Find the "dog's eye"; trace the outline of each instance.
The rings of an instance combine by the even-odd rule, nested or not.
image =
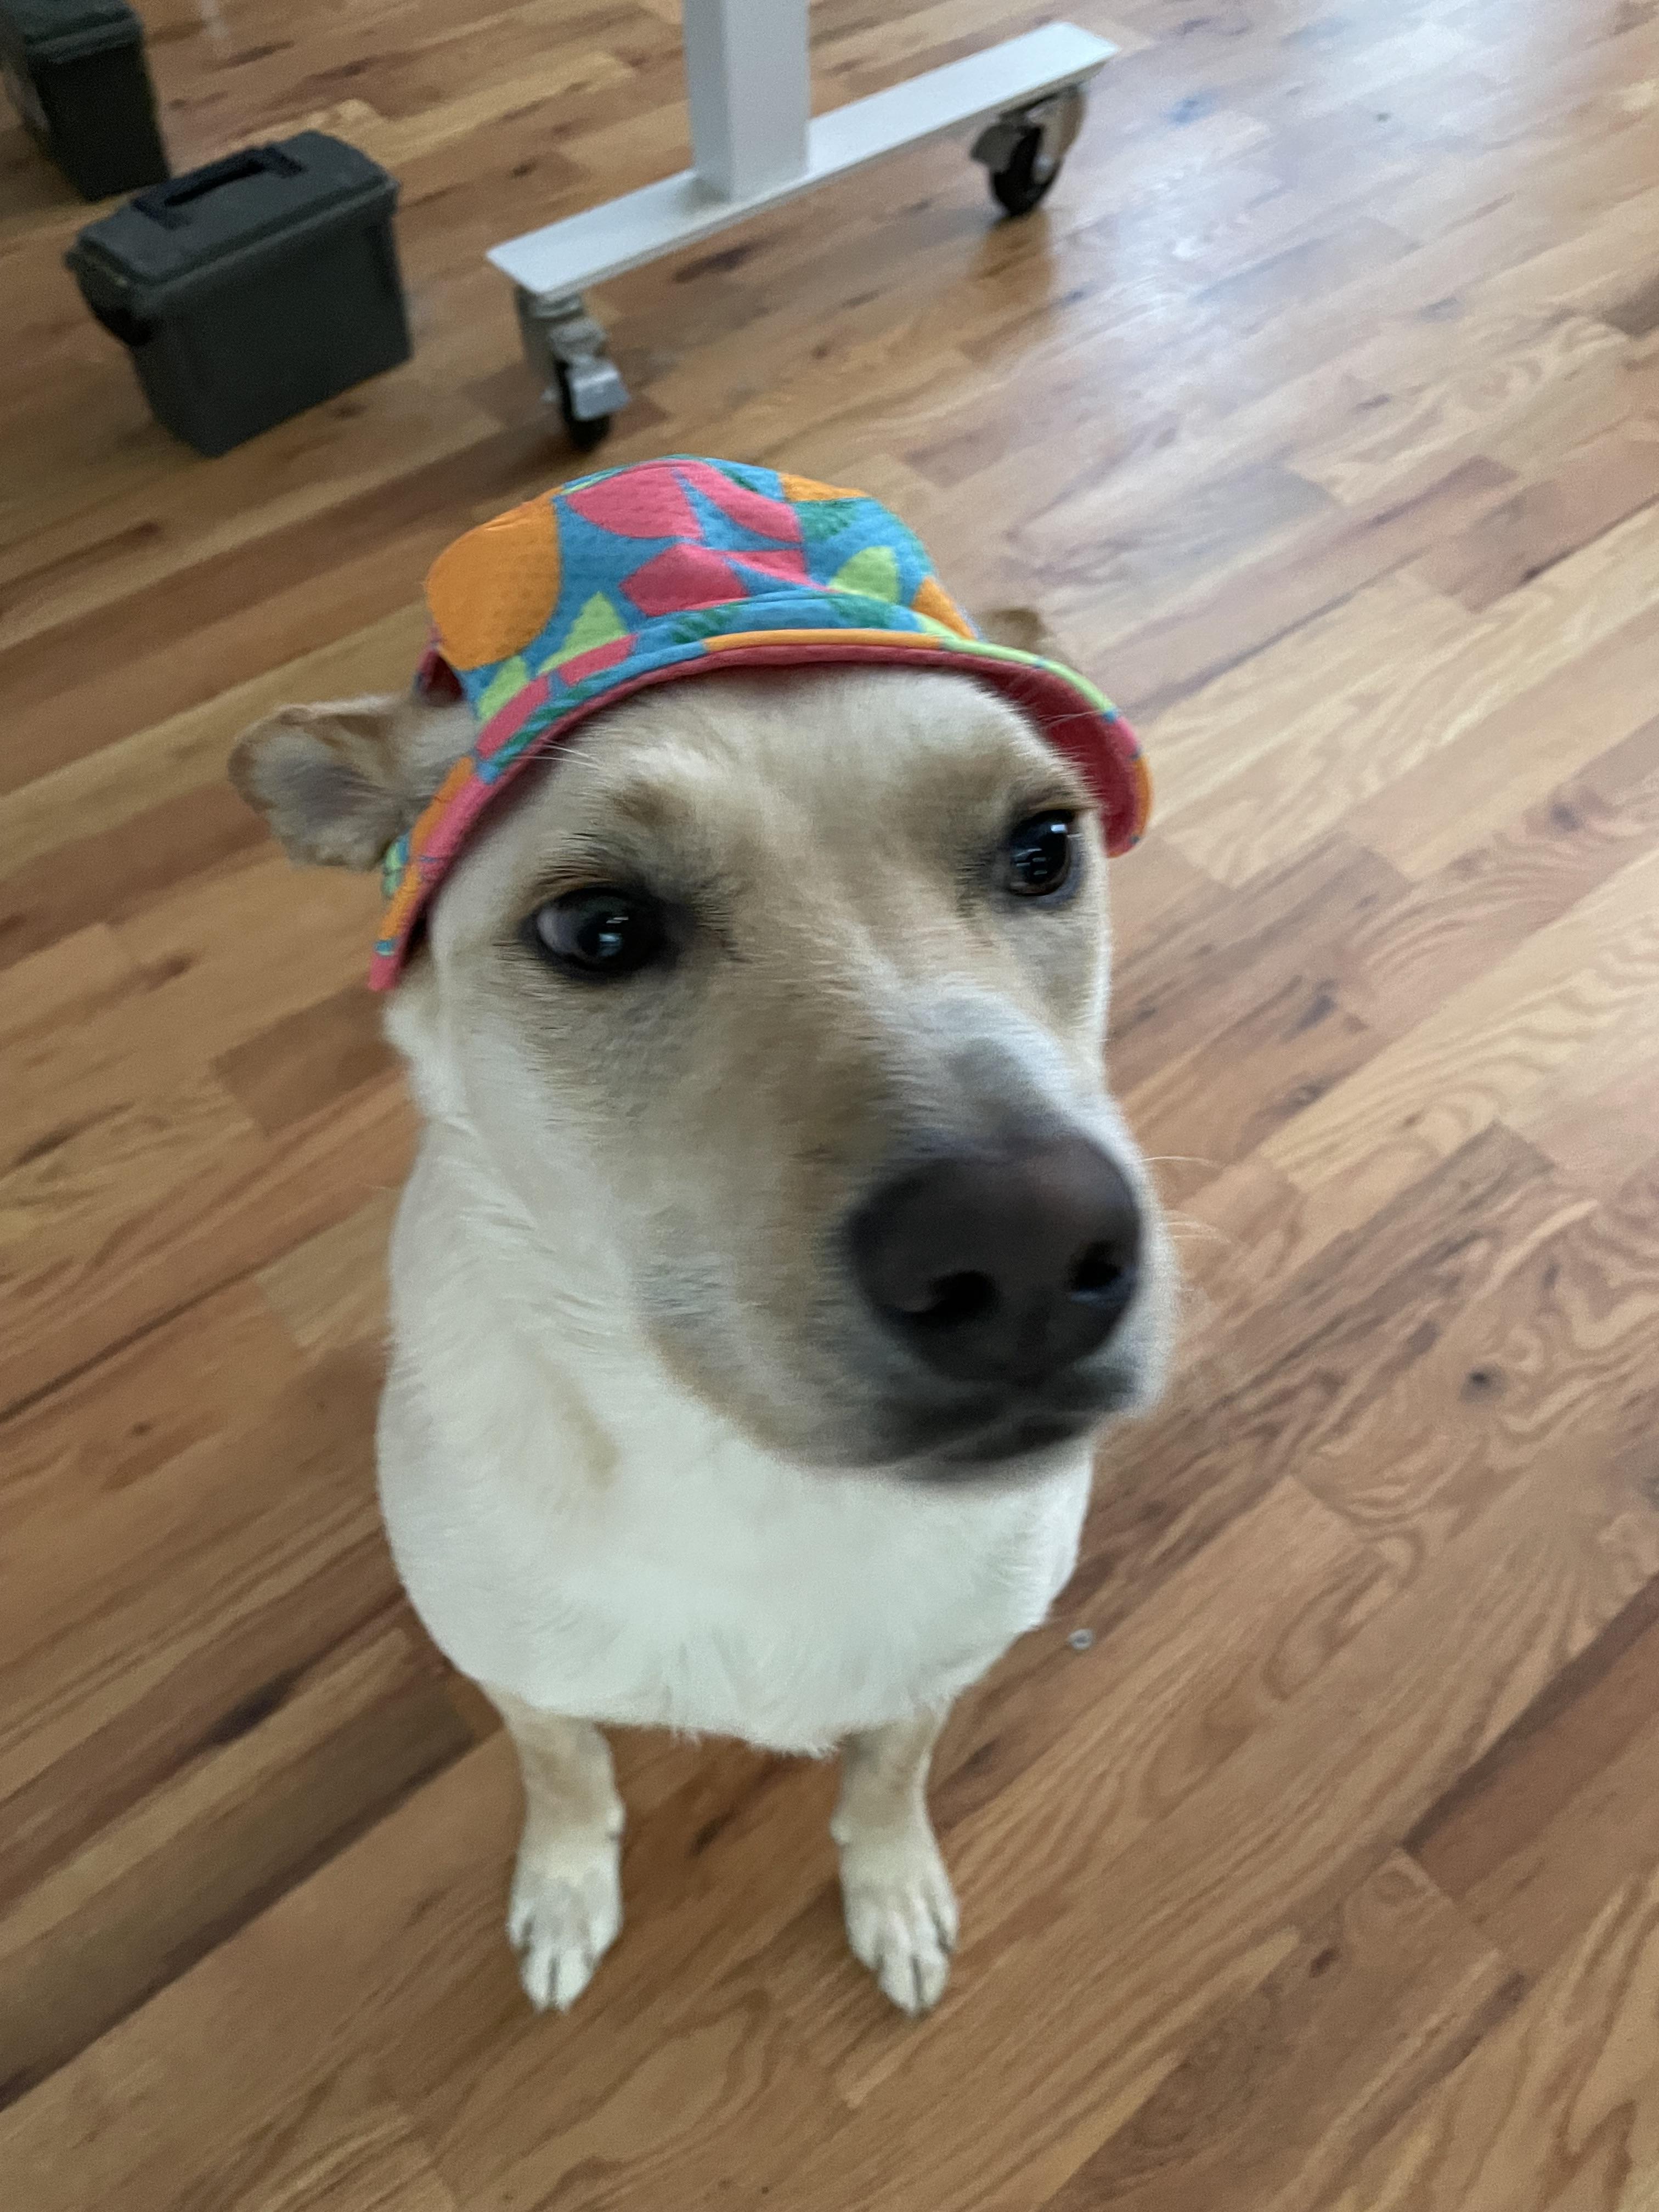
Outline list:
[[[525,927],[532,949],[550,963],[585,978],[606,981],[630,975],[649,963],[662,951],[665,939],[663,911],[657,901],[637,892],[599,888],[575,891],[536,908]]]
[[[1065,812],[1051,811],[1030,817],[1016,826],[1007,840],[1003,873],[1006,890],[1025,899],[1050,896],[1066,887],[1073,874],[1075,839],[1073,817]]]

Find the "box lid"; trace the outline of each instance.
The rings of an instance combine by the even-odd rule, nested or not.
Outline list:
[[[326,134],[308,131],[275,144],[253,147],[142,191],[118,210],[83,228],[66,258],[79,278],[103,293],[112,289],[155,310],[188,290],[243,276],[265,261],[285,256],[317,234],[390,208],[397,200],[397,180],[361,151]]]
[[[10,33],[8,42],[21,50],[27,60],[56,62],[74,59],[114,46],[143,43],[142,21],[125,0],[0,0],[0,30]]]

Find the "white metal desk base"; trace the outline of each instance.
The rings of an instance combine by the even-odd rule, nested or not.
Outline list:
[[[1028,212],[1051,185],[1082,118],[1082,88],[1117,48],[1072,24],[1051,24],[813,119],[808,113],[807,0],[684,0],[686,64],[696,167],[678,175],[493,247],[487,258],[514,283],[522,337],[532,368],[544,377],[578,445],[592,447],[629,394],[605,349],[604,331],[581,306],[584,288],[706,238],[738,221],[910,144],[988,120],[972,150],[991,169],[994,193],[1009,212]]]

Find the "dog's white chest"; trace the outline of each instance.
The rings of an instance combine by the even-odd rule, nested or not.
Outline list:
[[[692,1415],[647,1451],[629,1443],[601,1483],[575,1486],[560,1479],[558,1424],[510,1402],[525,1379],[502,1374],[433,1418],[426,1392],[390,1390],[381,1424],[381,1493],[394,1550],[411,1596],[435,1639],[465,1673],[542,1707],[605,1722],[734,1735],[783,1750],[823,1751],[844,1735],[951,1699],[1043,1615],[1071,1571],[1089,1484],[1086,1459],[1070,1474],[1026,1491],[921,1492],[866,1478],[802,1474],[731,1440],[713,1441]]]

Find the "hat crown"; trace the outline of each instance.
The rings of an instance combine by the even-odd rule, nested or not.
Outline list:
[[[793,600],[813,624],[823,622],[822,593],[857,599],[861,628],[885,608],[902,628],[934,627],[971,639],[974,629],[939,585],[921,543],[888,509],[866,495],[763,468],[678,456],[599,473],[558,488],[465,533],[434,563],[426,588],[436,646],[483,720],[501,709],[515,690],[552,671],[578,681],[636,654],[647,630],[653,643],[694,645],[717,627],[709,611],[769,602],[774,628]]]
[[[759,466],[675,455],[579,478],[470,531],[438,557],[427,580],[434,634],[416,685],[465,694],[478,726],[471,748],[456,762],[420,818],[388,851],[382,876],[387,902],[370,975],[376,988],[394,983],[428,903],[480,820],[508,782],[571,736],[591,714],[647,686],[730,668],[877,661],[957,669],[1005,693],[1085,775],[1101,805],[1109,851],[1127,849],[1146,820],[1150,789],[1133,733],[1087,680],[1041,657],[983,641],[939,582],[918,538],[869,495]]]

